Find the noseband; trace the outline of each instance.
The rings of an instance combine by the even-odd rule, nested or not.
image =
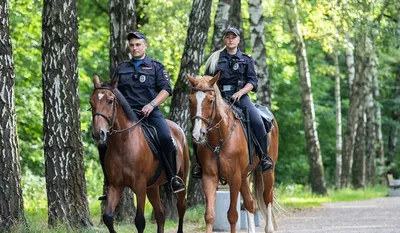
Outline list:
[[[201,116],[193,116],[191,119],[192,125],[194,125],[193,123],[196,119],[200,119],[201,120],[207,124],[206,133],[207,133],[217,126],[218,128],[221,121],[217,124],[211,127],[215,114],[214,113],[216,110],[216,100],[215,89],[213,88],[202,88],[192,87],[192,90],[199,91],[204,91],[202,92],[211,91],[214,93],[214,99],[211,116],[209,117],[211,118],[207,119]]]
[[[145,117],[144,115],[140,120],[139,120],[131,126],[127,128],[121,130],[117,130],[113,128],[115,123],[117,108],[117,102],[116,99],[113,103],[113,112],[111,116],[111,118],[100,112],[97,112],[93,114],[93,120],[96,115],[103,117],[107,122],[109,126],[108,130],[107,128],[107,133],[110,135],[114,133],[121,133],[129,130],[133,128],[139,124]],[[112,88],[108,87],[97,87],[99,88],[95,88],[93,92],[94,92],[97,90],[107,90],[111,91],[114,96],[116,96]]]

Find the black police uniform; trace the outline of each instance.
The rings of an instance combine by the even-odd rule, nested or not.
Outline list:
[[[217,66],[213,74],[206,70],[206,75],[210,75],[213,76],[221,70],[220,76],[217,83],[224,98],[229,98],[236,92],[242,88],[248,83],[251,83],[254,87],[252,91],[256,93],[258,86],[258,80],[254,64],[254,60],[248,55],[242,52],[238,49],[236,54],[232,55],[227,53],[225,48],[220,54]],[[267,148],[267,132],[259,112],[251,101],[249,96],[245,94],[234,104],[243,110],[248,107],[251,126],[263,151],[262,162],[263,172],[270,170],[273,166],[272,162],[268,161]]]
[[[153,59],[146,55],[139,65],[136,67],[133,60],[128,60],[119,64],[114,74],[119,76],[118,88],[130,105],[133,110],[140,111],[144,106],[148,104],[157,96],[160,91],[165,90],[171,95],[172,91],[169,74],[162,63]],[[174,147],[171,135],[167,123],[158,107],[155,107],[154,109],[147,118],[148,123],[156,128],[162,149],[163,147],[164,154],[169,161],[176,161],[171,157],[175,156],[174,151]],[[176,171],[172,170],[166,169],[168,179],[171,183],[171,179],[175,177]],[[175,168],[174,164],[169,164],[170,167]]]

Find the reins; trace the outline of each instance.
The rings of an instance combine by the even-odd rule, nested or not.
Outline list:
[[[127,128],[119,130],[113,128],[115,123],[117,108],[117,101],[114,101],[113,104],[113,112],[111,116],[111,119],[104,114],[100,112],[97,112],[93,114],[93,118],[98,115],[99,116],[103,117],[107,122],[109,124],[109,128],[107,130],[108,135],[112,135],[114,133],[122,133],[130,130],[137,126],[145,117],[144,115],[142,118],[141,118],[131,126]],[[112,92],[115,97],[116,95],[111,87],[99,87],[94,89],[94,92],[99,89],[108,90]]]
[[[227,181],[221,176],[221,163],[220,152],[221,150],[230,138],[237,124],[237,119],[235,118],[234,122],[226,139],[224,141],[220,127],[220,123],[221,123],[223,119],[221,117],[221,120],[213,126],[211,126],[212,123],[215,116],[214,112],[216,111],[216,101],[214,101],[211,115],[209,119],[207,119],[201,116],[197,116],[197,115],[191,118],[192,123],[195,119],[199,119],[207,123],[206,134],[207,134],[215,128],[218,129],[219,133],[220,140],[220,145],[215,147],[210,144],[206,138],[206,144],[211,151],[216,154],[218,173],[219,181],[222,185],[226,185]],[[213,91],[215,96],[215,89],[213,88],[202,88],[192,87],[193,90],[200,91]],[[235,104],[236,100],[234,100],[229,106],[227,110],[226,111],[232,110],[232,106]]]

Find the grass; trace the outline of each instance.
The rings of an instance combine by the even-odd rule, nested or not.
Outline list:
[[[297,185],[281,185],[275,188],[275,192],[279,203],[284,205],[285,207],[290,208],[300,209],[305,208],[318,207],[327,202],[340,202],[347,201],[364,200],[381,197],[387,196],[388,191],[386,186],[381,185],[372,187],[370,186],[364,189],[357,189],[355,190],[350,188],[340,189],[341,190],[328,189],[328,195],[324,196],[317,195],[311,193],[311,189],[309,186]]]
[[[320,196],[311,193],[311,188],[308,186],[289,184],[291,185],[278,185],[275,190],[278,202],[285,207],[289,209],[301,209],[320,206],[326,202],[336,202],[362,200],[387,196],[387,186],[380,186],[368,187],[365,189],[352,190],[354,189],[343,189],[339,190],[329,189],[327,196]],[[89,233],[108,232],[106,226],[100,223],[100,201],[95,200],[94,196],[89,196],[89,207],[92,221],[94,225],[92,228],[80,229],[71,229],[66,225],[61,224],[53,228],[47,228],[47,204],[42,192],[36,194],[36,191],[30,190],[29,196],[24,195],[25,210],[28,226],[16,226],[10,232],[17,233],[63,233],[67,232],[78,233]],[[185,217],[185,231],[194,232],[204,232],[205,228],[204,219],[204,207],[201,206],[187,210]],[[151,210],[151,205],[147,201],[145,214],[146,222],[146,228],[145,232],[156,232],[156,225],[155,221],[150,220]],[[134,224],[115,224],[116,231],[120,233],[128,233],[137,232]],[[166,232],[176,231],[177,223],[173,221],[167,221],[165,225]]]

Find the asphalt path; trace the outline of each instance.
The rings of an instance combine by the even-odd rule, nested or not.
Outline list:
[[[280,217],[278,221],[278,230],[275,232],[284,233],[391,233],[393,232],[400,233],[400,197],[387,197],[368,200],[347,202],[326,203],[321,208],[314,208]]]

